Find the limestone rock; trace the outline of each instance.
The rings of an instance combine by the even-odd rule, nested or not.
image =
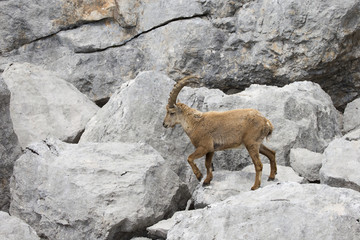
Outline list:
[[[7,213],[3,212],[0,211],[0,239],[5,240],[40,240],[40,239],[33,228],[32,228],[27,224],[18,218],[13,216],[11,216]]]
[[[326,185],[312,184],[284,183],[277,185],[272,185],[253,191],[241,193],[222,202],[211,205],[204,209],[176,213],[173,217],[177,223],[167,233],[167,240],[181,239],[183,240],[198,239],[277,239],[281,238],[286,239],[306,240],[315,239],[357,239],[360,233],[359,223],[360,201],[360,193],[349,189],[333,188]]]
[[[12,201],[10,209],[11,214],[24,220],[37,231],[39,235],[51,239],[128,239],[144,231],[146,227],[151,225],[168,216],[180,208],[185,206],[187,200],[190,196],[187,189],[174,172],[170,170],[163,158],[152,148],[145,144],[117,143],[100,143],[68,144],[52,139],[46,140],[29,146],[26,152],[16,162],[14,169],[14,176],[11,183]]]
[[[222,201],[230,197],[238,194],[243,192],[250,191],[251,186],[254,184],[255,177],[255,173],[254,166],[249,166],[240,171],[213,171],[213,179],[209,186],[203,187],[200,183],[193,193],[192,199],[193,199],[195,208],[203,208],[211,204]],[[290,167],[278,166],[278,173],[276,176],[275,181],[267,181],[270,171],[270,164],[264,164],[261,184],[261,188],[262,188],[268,185],[281,183],[286,182],[293,182],[302,183],[304,178],[298,176]]]
[[[322,163],[322,167],[320,170],[320,179],[321,183],[336,187],[343,187],[352,189],[360,191],[360,177],[359,173],[360,163],[360,130],[357,130],[348,134],[341,138],[336,139],[329,144],[324,153],[324,159]]]
[[[2,75],[9,88],[11,94],[10,109],[11,117],[13,121],[15,131],[19,139],[20,144],[24,148],[31,142],[43,139],[50,135],[54,136],[68,142],[76,142],[89,119],[94,116],[99,108],[73,86],[53,73],[37,66],[25,63],[24,64],[14,63],[8,67]]]
[[[360,113],[360,98],[359,98],[355,100],[347,104],[347,105],[344,112],[344,132],[348,132],[355,129],[360,128],[360,117],[359,119]]]
[[[322,165],[323,155],[324,154],[312,152],[306,149],[298,148],[294,149],[291,149],[290,154],[290,165],[295,171],[306,179],[311,182],[317,181],[321,181],[320,180],[319,172]]]
[[[0,75],[0,211],[8,211],[9,206],[10,202],[10,195],[9,186],[10,178],[12,174],[14,162],[20,154],[21,152],[20,146],[16,135],[13,129],[12,121],[10,115],[10,92],[7,87]]]

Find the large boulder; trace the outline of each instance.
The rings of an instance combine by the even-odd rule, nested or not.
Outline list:
[[[108,103],[102,108],[98,112],[88,123],[85,131],[80,139],[80,143],[91,142],[114,142],[112,141],[143,142],[149,144],[161,153],[164,158],[168,161],[174,171],[185,180],[189,174],[188,164],[186,160],[187,156],[192,150],[191,144],[183,130],[179,128],[166,131],[162,124],[166,112],[165,108],[168,96],[175,82],[170,79],[165,75],[158,72],[143,72],[138,75],[136,79],[124,84],[110,99]]]
[[[10,203],[10,195],[9,186],[10,178],[12,174],[14,162],[21,153],[21,149],[16,135],[13,129],[12,121],[10,115],[10,92],[8,89],[1,76],[0,77],[0,211],[8,211]]]
[[[222,201],[229,197],[236,195],[242,192],[250,191],[250,189],[254,182],[255,178],[255,173],[254,166],[249,166],[240,171],[228,171],[222,170],[213,172],[213,180],[211,181],[211,185],[205,187],[199,184],[193,193],[192,198],[195,208],[203,208],[211,204]],[[277,173],[275,181],[267,181],[270,170],[270,164],[263,164],[263,172],[262,176],[261,187],[264,187],[268,185],[281,183],[286,182],[293,182],[302,183],[304,179],[296,174],[292,168],[283,166],[278,166]]]
[[[324,153],[324,157],[320,171],[320,179],[321,183],[336,187],[343,187],[352,189],[360,191],[360,176],[359,172],[360,166],[360,129],[358,129],[345,135],[344,137],[336,139],[329,144]]]
[[[360,128],[360,120],[359,115],[360,117],[360,98],[357,99],[347,104],[346,108],[345,108],[343,120],[344,120],[344,124],[343,129],[345,133],[349,132],[356,129]]]
[[[28,146],[27,150],[16,162],[11,185],[12,201],[9,213],[24,220],[37,231],[40,237],[51,239],[128,239],[135,235],[140,234],[149,226],[164,218],[170,216],[177,210],[184,207],[190,195],[186,187],[174,172],[170,170],[163,158],[152,148],[145,144],[115,143],[101,143],[69,144],[52,139],[47,140]]]
[[[5,240],[40,240],[34,229],[23,221],[16,217],[12,216],[5,212],[0,211],[0,239]]]
[[[334,107],[330,98],[318,85],[310,82],[301,82],[288,85],[282,88],[268,86],[254,85],[239,94],[227,95],[219,90],[212,90],[205,88],[194,88],[186,87],[180,92],[179,100],[201,111],[221,111],[239,108],[254,108],[260,110],[274,125],[275,129],[270,139],[263,142],[277,152],[277,162],[281,165],[289,165],[289,159],[290,149],[294,147],[307,148],[316,152],[322,152],[330,141],[336,136],[340,135],[341,124],[340,115]],[[162,156],[175,166],[174,170],[179,174],[183,171],[187,156],[195,150],[181,127],[177,126],[173,129],[164,129],[162,123],[165,116],[165,107],[174,82],[165,75],[158,72],[141,72],[134,80],[123,85],[121,89],[114,94],[106,105],[88,123],[85,131],[80,140],[82,142],[133,141],[133,142],[144,141],[152,146],[160,152]],[[214,158],[215,169],[239,170],[251,163],[246,150],[216,152]],[[188,165],[185,169],[189,169]]]
[[[319,172],[322,165],[323,158],[324,158],[322,153],[319,153],[313,152],[303,148],[295,148],[290,150],[290,165],[299,175],[304,177],[304,178],[310,182],[316,182],[320,181],[320,179]]]
[[[174,214],[175,224],[167,233],[167,240],[214,239],[295,239],[299,240],[322,239],[357,239],[360,233],[359,223],[360,201],[360,193],[349,189],[333,188],[326,185],[312,184],[285,183],[277,185],[271,185],[254,191],[241,193],[222,202],[211,205],[207,208],[198,210],[181,212]]]
[[[94,116],[98,109],[98,107],[69,83],[59,77],[54,73],[37,66],[25,63],[23,64],[15,63],[8,66],[2,75],[11,92],[10,111],[14,126],[14,129],[19,139],[20,144],[24,149],[30,142],[41,140],[51,135],[68,142],[77,142],[86,124],[90,118]]]

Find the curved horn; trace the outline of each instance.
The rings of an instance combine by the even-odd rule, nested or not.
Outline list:
[[[194,82],[195,81],[190,81],[190,79],[198,79],[198,77],[194,76],[187,76],[177,82],[174,86],[170,94],[168,102],[168,105],[171,109],[176,104],[176,100],[179,93],[183,87],[192,82]]]

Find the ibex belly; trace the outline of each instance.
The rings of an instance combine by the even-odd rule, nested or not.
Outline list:
[[[222,138],[218,139],[214,139],[213,142],[214,151],[219,151],[229,149],[235,149],[244,147],[241,141],[226,141],[225,139],[221,139]]]

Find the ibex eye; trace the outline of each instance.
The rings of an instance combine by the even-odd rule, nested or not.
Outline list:
[[[175,115],[175,113],[171,112],[170,115],[171,116]]]

